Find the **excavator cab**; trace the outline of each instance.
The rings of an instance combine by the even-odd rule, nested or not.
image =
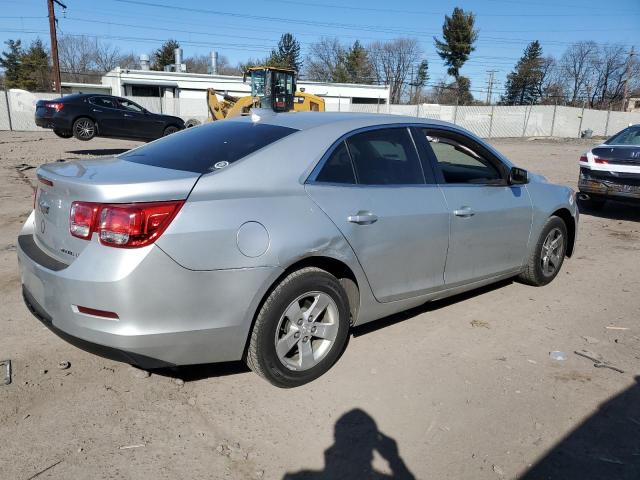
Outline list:
[[[251,96],[256,99],[259,99],[260,107],[270,109],[276,112],[286,112],[294,110],[294,100],[296,88],[295,71],[286,69],[271,67],[254,67],[245,72],[245,78],[250,75],[251,85]]]

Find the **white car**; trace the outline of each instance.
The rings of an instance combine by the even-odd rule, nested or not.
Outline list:
[[[640,202],[640,124],[630,126],[615,135],[602,144],[593,148],[579,158],[580,172],[578,186],[580,194],[578,198],[590,208],[595,209],[602,208],[608,199]]]

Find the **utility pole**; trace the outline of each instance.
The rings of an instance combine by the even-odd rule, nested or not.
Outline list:
[[[62,7],[66,9],[66,6],[60,0],[47,0],[48,6],[48,12],[50,33],[50,37],[53,68],[53,78],[55,85],[55,89],[57,93],[61,93],[61,78],[58,51],[56,28],[56,20],[55,15],[54,2]]]
[[[487,90],[486,103],[489,104],[492,102],[493,89],[494,85],[494,76],[497,71],[498,70],[490,70],[486,72],[489,74],[489,78],[487,86]]]
[[[627,109],[628,94],[629,94],[628,86],[631,78],[631,68],[634,54],[635,56],[634,46],[632,46],[629,53],[629,57],[627,63],[625,75],[626,79],[625,80],[623,96],[622,107],[622,111],[626,111]]]

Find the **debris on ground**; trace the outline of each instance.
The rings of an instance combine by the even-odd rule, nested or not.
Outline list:
[[[563,361],[567,360],[567,355],[565,352],[557,351],[553,351],[549,353],[550,358],[557,361]]]
[[[60,370],[64,370],[69,369],[71,365],[69,361],[61,361],[60,363],[59,361],[58,367]]]
[[[624,373],[623,370],[612,365],[608,362],[602,359],[602,356],[586,350],[574,351],[576,355],[586,358],[594,362],[594,367],[599,368],[607,368],[615,371],[620,373]]]
[[[37,168],[34,166],[23,163],[16,166],[16,169],[21,172],[32,169]]]
[[[196,398],[194,397],[190,397],[187,402],[190,406],[195,406],[196,404]]]
[[[184,386],[185,381],[179,378],[174,378],[173,381],[175,384],[181,387],[182,386]]]
[[[41,470],[27,479],[28,480],[32,480],[38,477],[42,474],[50,470],[62,462],[64,460],[58,460],[56,462]]]
[[[589,336],[582,336],[583,339],[589,344],[595,344],[599,343],[599,340],[597,338]]]
[[[147,446],[144,444],[133,444],[135,445],[130,445],[120,446],[119,449],[122,450],[138,448]]]
[[[489,329],[490,327],[489,323],[485,321],[481,320],[473,319],[470,323],[472,327],[476,328],[480,328],[480,327]]]
[[[0,361],[0,365],[1,373],[3,380],[3,385],[7,385],[11,384],[12,378],[11,364],[11,360],[6,359],[8,360],[4,360]]]
[[[129,373],[135,378],[142,379],[147,378],[150,376],[150,372],[131,366],[129,368]]]
[[[498,465],[494,464],[492,466],[493,471],[498,475],[500,476],[504,476],[504,471]]]
[[[611,330],[629,330],[629,328],[627,327],[615,326],[609,325],[611,326],[607,326],[604,328]]]

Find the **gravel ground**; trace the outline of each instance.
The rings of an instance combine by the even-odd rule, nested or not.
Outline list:
[[[52,335],[22,305],[15,249],[16,237],[33,204],[32,183],[35,169],[19,170],[22,164],[34,166],[64,158],[116,153],[137,143],[99,138],[89,142],[59,139],[46,131],[0,134],[0,356],[13,361],[13,384],[0,387],[0,477],[8,479],[37,479],[106,478],[202,479],[397,478],[443,479],[556,478],[640,478],[640,389],[638,385],[640,350],[640,209],[611,204],[598,214],[582,212],[577,252],[553,283],[540,289],[509,282],[439,302],[356,329],[342,358],[327,375],[304,387],[291,390],[275,389],[238,363],[191,367],[150,374],[80,351]],[[578,158],[589,142],[534,140],[493,140],[494,144],[519,165],[576,188]],[[626,372],[594,367],[593,362],[572,353],[587,348]],[[548,353],[557,350],[568,353],[565,361],[552,361]],[[70,362],[70,369],[57,367],[63,361]]]

